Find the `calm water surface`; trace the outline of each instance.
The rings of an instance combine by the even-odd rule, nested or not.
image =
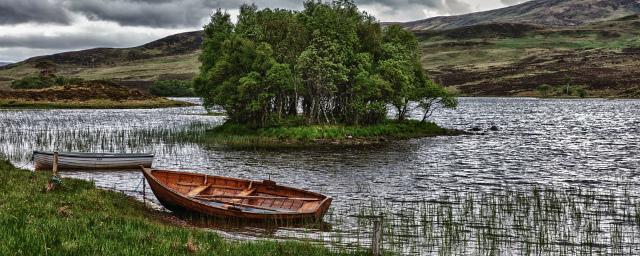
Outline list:
[[[477,126],[486,130],[493,125],[499,126],[500,131],[487,131],[480,135],[426,138],[395,142],[376,147],[331,149],[254,151],[248,150],[231,150],[178,141],[172,136],[177,132],[193,129],[200,130],[220,124],[225,120],[220,116],[207,116],[201,107],[142,110],[0,110],[0,152],[10,158],[16,165],[31,168],[31,150],[91,151],[102,152],[150,152],[156,154],[154,167],[167,168],[252,179],[272,179],[282,184],[320,192],[334,197],[332,216],[326,217],[330,230],[285,228],[266,231],[251,227],[239,228],[213,227],[232,236],[244,237],[259,236],[282,237],[306,235],[324,240],[337,237],[344,243],[359,243],[362,235],[356,231],[358,221],[344,214],[373,201],[389,205],[403,204],[408,201],[442,200],[458,193],[490,193],[507,190],[527,191],[534,187],[552,187],[558,189],[586,189],[607,194],[638,196],[640,157],[640,100],[546,100],[522,98],[461,98],[458,110],[440,110],[431,119],[444,127],[466,129]],[[136,171],[100,172],[65,172],[64,176],[94,180],[98,186],[119,190],[140,198],[142,175]],[[399,249],[410,254],[424,254],[417,242],[418,249]],[[637,249],[637,243],[633,242],[633,250]]]

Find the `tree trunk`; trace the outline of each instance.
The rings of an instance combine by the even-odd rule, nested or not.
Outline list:
[[[409,102],[407,101],[409,100],[405,100],[403,105],[401,114],[401,118],[399,118],[399,121],[403,121],[405,120],[408,107]]]

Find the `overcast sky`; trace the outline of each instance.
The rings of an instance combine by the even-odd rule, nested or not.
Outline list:
[[[242,0],[0,0],[0,61],[20,61],[30,57],[60,52],[98,47],[130,47],[146,43],[162,37],[181,32],[198,30],[206,23],[212,11],[218,8],[225,9],[234,16],[238,13],[237,9],[240,4],[252,1]],[[498,8],[523,2],[525,0],[356,0],[360,8],[375,16],[382,21],[411,21],[437,16],[461,14]],[[255,0],[258,7],[302,9],[302,0]]]

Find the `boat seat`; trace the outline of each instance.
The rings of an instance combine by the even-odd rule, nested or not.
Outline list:
[[[242,191],[237,194],[239,196],[248,196],[253,193],[256,189],[254,188],[252,189],[246,189]]]
[[[212,185],[202,185],[204,186],[199,186],[193,189],[186,194],[191,197],[195,196],[199,194],[211,186]]]
[[[317,209],[318,205],[318,203],[316,202],[306,202],[299,208],[297,212],[302,213],[309,213],[313,212]]]
[[[240,196],[248,196],[253,193],[256,189],[257,188],[250,188],[243,190],[236,195]],[[245,199],[233,199],[230,201],[235,202],[240,202]]]

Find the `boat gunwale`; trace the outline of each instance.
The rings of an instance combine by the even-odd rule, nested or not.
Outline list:
[[[57,156],[76,158],[154,158],[155,156],[154,154],[140,153],[96,153],[74,152],[59,152]],[[34,150],[33,152],[34,158],[36,154],[51,156],[55,153],[51,151],[42,151]]]

